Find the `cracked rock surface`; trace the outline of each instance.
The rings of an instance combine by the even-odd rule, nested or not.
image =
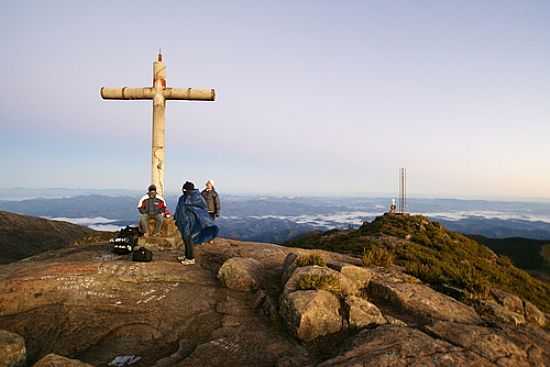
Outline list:
[[[185,266],[175,260],[179,253],[169,251],[155,252],[153,263],[133,263],[125,256],[112,255],[106,246],[96,245],[60,250],[0,267],[0,329],[19,334],[24,339],[29,367],[53,352],[59,360],[63,358],[94,366],[105,366],[117,356],[136,355],[143,358],[136,366],[286,366],[539,366],[550,365],[550,335],[537,321],[543,317],[523,301],[503,295],[502,305],[529,315],[522,324],[484,318],[473,308],[434,290],[396,268],[363,268],[359,259],[335,253],[288,248],[282,246],[218,239],[212,244],[206,244],[196,248],[197,265]],[[296,266],[296,258],[313,253],[320,256],[328,264],[327,268]],[[324,289],[312,281],[328,274],[336,279],[336,288]],[[296,278],[310,274],[307,289],[298,289]],[[229,259],[228,271],[218,280],[219,271]],[[249,277],[244,280],[234,275],[243,273]]]

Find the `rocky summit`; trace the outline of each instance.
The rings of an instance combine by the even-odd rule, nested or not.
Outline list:
[[[60,249],[0,267],[0,366],[93,366],[122,365],[163,367],[174,366],[538,366],[550,365],[550,334],[546,328],[547,316],[533,304],[505,290],[491,289],[493,301],[478,307],[439,292],[397,265],[364,265],[361,257],[320,250],[293,248],[269,244],[217,239],[214,243],[197,246],[197,264],[185,266],[176,261],[177,251],[154,251],[154,260],[149,263],[134,263],[126,256],[113,255],[107,245],[99,244]]]

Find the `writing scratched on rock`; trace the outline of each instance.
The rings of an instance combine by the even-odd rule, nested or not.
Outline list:
[[[152,289],[141,292],[141,297],[136,302],[136,304],[146,304],[152,302],[157,302],[162,300],[166,298],[173,290],[179,286],[179,283],[174,283],[160,289]]]

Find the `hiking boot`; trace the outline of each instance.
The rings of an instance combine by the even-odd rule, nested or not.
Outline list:
[[[185,260],[180,262],[184,265],[194,265],[195,263],[195,259],[187,259]]]

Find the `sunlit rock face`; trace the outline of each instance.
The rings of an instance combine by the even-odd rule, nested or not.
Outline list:
[[[478,309],[438,292],[416,278],[404,273],[401,267],[362,266],[361,258],[320,250],[306,250],[275,245],[216,239],[214,243],[197,246],[195,265],[182,265],[176,258],[181,251],[171,249],[155,250],[153,262],[138,263],[112,253],[107,245],[97,244],[57,250],[20,262],[0,266],[0,329],[21,335],[25,348],[29,366],[52,353],[75,363],[104,366],[118,356],[132,355],[141,356],[141,366],[294,366],[313,365],[332,366],[429,365],[440,366],[550,365],[550,336],[536,321],[542,316],[522,300],[496,291],[510,312],[529,310],[525,322],[517,325],[509,320],[491,320]]]

